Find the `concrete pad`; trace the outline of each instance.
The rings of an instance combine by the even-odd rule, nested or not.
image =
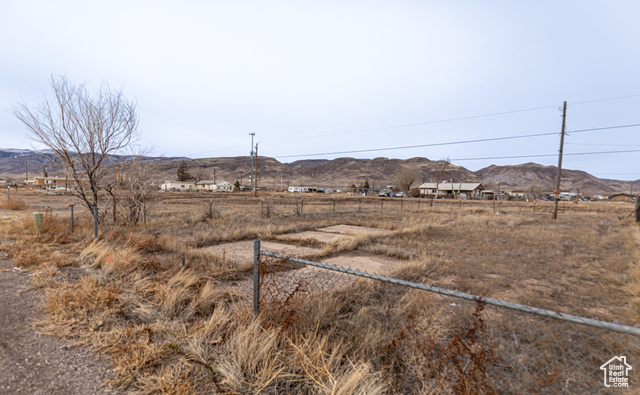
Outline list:
[[[387,275],[403,266],[407,264],[407,261],[397,260],[382,256],[372,255],[350,255],[348,254],[322,260],[322,262],[329,265],[338,266],[368,273],[383,275]]]
[[[226,259],[240,263],[249,262],[253,262],[253,257],[254,241],[245,241],[226,243],[210,247],[204,247],[196,251],[204,252],[219,256],[224,256]],[[308,256],[317,253],[317,249],[267,241],[261,241],[261,250],[264,250],[289,256],[300,257]]]
[[[328,243],[336,241],[336,240],[346,238],[351,240],[352,236],[341,234],[324,232],[316,231],[306,231],[304,232],[287,234],[278,236],[277,238],[283,240],[308,240],[315,241],[321,243]]]
[[[330,227],[319,228],[318,231],[332,233],[344,234],[349,235],[388,235],[392,233],[391,231],[384,229],[374,228],[361,226],[343,225],[328,226]]]

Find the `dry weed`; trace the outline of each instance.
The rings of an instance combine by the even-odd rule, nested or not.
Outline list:
[[[1,209],[12,210],[23,210],[27,208],[27,205],[23,198],[17,197],[13,197],[9,199],[6,198],[2,200],[0,200],[0,207]]]

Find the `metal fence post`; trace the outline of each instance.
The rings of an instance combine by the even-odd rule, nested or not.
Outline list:
[[[93,207],[94,225],[94,236],[95,240],[98,240],[98,218],[97,205],[94,205]]]
[[[259,311],[260,280],[260,270],[259,266],[260,256],[260,239],[254,240],[253,273],[253,315],[255,320],[258,317]]]
[[[639,223],[640,223],[640,196],[637,196],[636,199],[636,222]]]
[[[333,198],[333,213],[335,213],[336,205],[336,198]]]
[[[8,186],[7,189],[7,197],[8,195],[7,199],[8,199],[7,201],[9,205],[10,203],[10,186]]]
[[[73,235],[74,231],[74,204],[70,205],[71,213],[71,232]]]

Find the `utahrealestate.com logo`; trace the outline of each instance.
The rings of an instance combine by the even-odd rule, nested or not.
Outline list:
[[[600,369],[603,370],[604,378],[604,385],[607,387],[612,387],[625,388],[629,387],[629,372],[632,368],[626,361],[626,356],[617,356],[612,358],[601,366]]]

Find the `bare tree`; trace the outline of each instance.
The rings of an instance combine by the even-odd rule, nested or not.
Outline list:
[[[411,187],[417,178],[419,174],[417,168],[407,166],[403,166],[400,173],[397,177],[396,182],[399,188],[407,193],[407,195],[409,194]]]
[[[436,179],[435,184],[436,182],[436,192],[434,197],[431,201],[431,205],[433,205],[433,200],[439,193],[439,186],[443,179],[445,179],[450,174],[451,168],[450,170],[451,163],[448,157],[440,161],[439,160],[436,170],[434,174]]]
[[[65,76],[51,76],[50,84],[54,95],[53,99],[46,98],[32,106],[23,100],[14,106],[13,113],[26,127],[33,140],[48,147],[59,162],[63,164],[66,172],[75,185],[73,191],[89,210],[98,205],[105,195],[105,188],[111,189],[104,179],[104,166],[109,156],[121,152],[140,137],[137,132],[138,120],[135,101],[126,100],[121,91],[112,91],[108,85],[102,85],[96,93],[91,96],[83,84],[76,85],[68,81]],[[107,206],[101,209],[101,216],[105,213]]]
[[[148,212],[151,205],[155,199],[158,187],[151,182],[147,169],[137,156],[130,164],[126,177],[121,183],[122,189],[120,190],[122,205],[125,208],[126,222],[132,226],[136,226],[140,222],[146,223]]]

